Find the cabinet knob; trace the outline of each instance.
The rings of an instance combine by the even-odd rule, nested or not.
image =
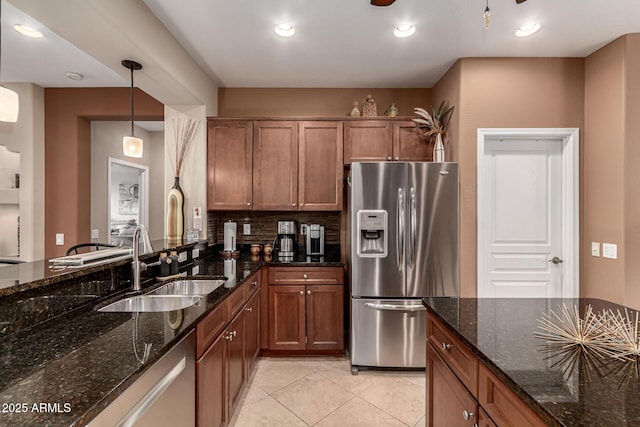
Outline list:
[[[307,274],[303,274],[303,278],[306,279],[308,278],[308,275]]]
[[[304,291],[302,290],[299,291],[300,295],[304,295]]]
[[[251,203],[248,203],[245,205],[250,206],[251,206]]]
[[[389,156],[388,155],[387,160],[392,160],[392,158],[393,157]]]
[[[257,285],[257,281],[253,281],[251,282],[252,286],[256,286]]]
[[[233,331],[229,333],[232,335],[230,336],[234,337],[238,334],[237,333],[236,331]]]
[[[448,344],[444,342],[442,342],[442,346],[441,344],[443,350],[445,351],[451,348],[451,344]]]
[[[463,410],[463,417],[465,420],[469,420],[473,418],[474,417],[474,413]]]
[[[225,337],[223,338],[229,341],[232,340],[232,336],[230,332],[226,332],[223,337]]]
[[[253,307],[247,307],[245,310],[248,312],[253,312]]]
[[[396,155],[395,160],[399,160],[399,157],[397,156]]]
[[[307,295],[311,295],[311,290],[307,290]]]
[[[296,205],[296,203],[293,203],[292,206],[295,207]]]

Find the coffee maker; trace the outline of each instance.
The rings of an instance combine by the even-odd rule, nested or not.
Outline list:
[[[306,243],[306,255],[324,255],[324,226],[317,224],[310,224],[307,230]]]
[[[276,246],[275,250],[277,251],[279,257],[292,257],[295,255],[296,235],[296,222],[292,220],[279,220],[277,224],[277,230],[278,234],[276,240]]]

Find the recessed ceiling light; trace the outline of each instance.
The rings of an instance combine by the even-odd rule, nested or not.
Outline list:
[[[515,35],[518,37],[524,37],[529,36],[535,33],[541,29],[539,28],[541,28],[539,24],[534,22],[531,22],[521,26],[516,30]]]
[[[415,32],[415,27],[411,24],[404,24],[400,25],[395,28],[393,33],[395,37],[401,38],[405,38],[410,36],[414,34]]]
[[[43,33],[38,30],[28,26],[22,25],[15,25],[14,28],[16,31],[26,36],[34,38],[41,38],[44,36]]]
[[[83,74],[75,72],[66,72],[65,74],[67,78],[71,79],[72,80],[79,81],[83,80],[84,77]]]
[[[276,34],[282,37],[292,37],[295,33],[295,28],[290,24],[283,23],[276,25],[276,26],[274,30]]]

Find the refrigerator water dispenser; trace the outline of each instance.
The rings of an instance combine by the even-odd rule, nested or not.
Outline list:
[[[359,210],[357,217],[358,240],[357,247],[357,256],[365,258],[383,258],[387,256],[387,250],[388,246],[387,241],[388,237],[387,228],[388,223],[386,210]]]

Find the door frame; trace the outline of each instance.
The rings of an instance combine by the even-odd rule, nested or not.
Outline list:
[[[579,298],[579,263],[580,259],[579,224],[579,128],[478,128],[477,133],[477,278],[477,297],[484,297],[480,293],[480,280],[485,274],[489,261],[483,251],[489,236],[490,231],[485,225],[489,223],[484,218],[487,202],[482,192],[485,170],[483,162],[486,141],[491,139],[516,138],[520,139],[551,138],[561,140],[561,165],[562,187],[561,192],[562,220],[562,254],[563,258],[562,287],[562,298]]]
[[[109,230],[111,226],[111,201],[112,179],[112,166],[117,164],[117,165],[129,167],[136,169],[140,171],[140,183],[138,191],[138,201],[139,205],[138,224],[143,224],[148,227],[149,213],[149,167],[145,165],[127,161],[112,157],[108,157],[107,197],[107,230]]]

